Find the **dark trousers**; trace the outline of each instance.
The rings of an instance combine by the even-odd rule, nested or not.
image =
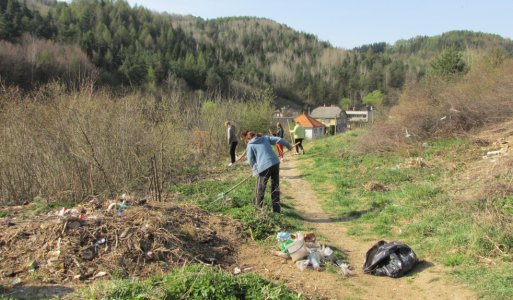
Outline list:
[[[295,139],[294,142],[296,145],[297,143],[296,148],[296,153],[299,153],[299,148],[304,154],[304,149],[302,145],[302,143],[303,139],[301,138],[299,139]]]
[[[266,186],[270,177],[271,179],[271,192],[272,206],[273,212],[280,213],[280,200],[279,177],[279,163],[274,165],[260,173],[257,178],[256,193],[256,204],[259,208],[263,206],[263,202]]]
[[[236,142],[231,142],[230,147],[230,153],[231,163],[235,163],[236,157],[235,153],[236,147],[238,143]]]

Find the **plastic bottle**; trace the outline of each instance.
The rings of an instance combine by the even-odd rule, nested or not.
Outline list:
[[[315,252],[310,253],[308,257],[308,260],[312,266],[316,271],[320,271],[320,256],[319,252],[315,251]]]

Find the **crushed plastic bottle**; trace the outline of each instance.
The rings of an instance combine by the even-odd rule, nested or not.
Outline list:
[[[313,268],[317,271],[320,271],[320,253],[317,251],[313,252],[308,255],[308,260],[311,264]]]
[[[324,244],[321,249],[321,256],[327,257],[333,254],[334,251],[329,247],[325,247]]]

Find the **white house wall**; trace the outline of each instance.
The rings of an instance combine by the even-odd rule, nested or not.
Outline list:
[[[305,128],[305,135],[306,139],[316,139],[322,137],[323,137],[324,132],[324,128],[320,127],[315,127],[317,128]]]

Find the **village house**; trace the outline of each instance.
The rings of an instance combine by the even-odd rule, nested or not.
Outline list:
[[[364,110],[349,110],[345,112],[347,116],[347,124],[348,124],[347,128],[350,128],[361,127],[365,125],[370,122],[372,123],[373,121],[373,110],[371,109],[366,109]]]
[[[274,128],[275,124],[279,122],[285,127],[286,127],[288,123],[291,123],[295,117],[299,115],[299,112],[296,111],[292,109],[286,107],[282,107],[282,108],[275,110],[272,115],[272,127]]]
[[[305,131],[306,139],[316,139],[322,137],[324,134],[326,126],[314,118],[306,114],[302,114],[294,118],[294,122],[298,123],[305,128]]]
[[[340,107],[332,105],[333,106],[323,106],[315,108],[311,113],[310,116],[316,119],[322,123],[327,127],[326,129],[329,134],[336,134],[345,131],[347,128],[347,117],[344,111]]]

